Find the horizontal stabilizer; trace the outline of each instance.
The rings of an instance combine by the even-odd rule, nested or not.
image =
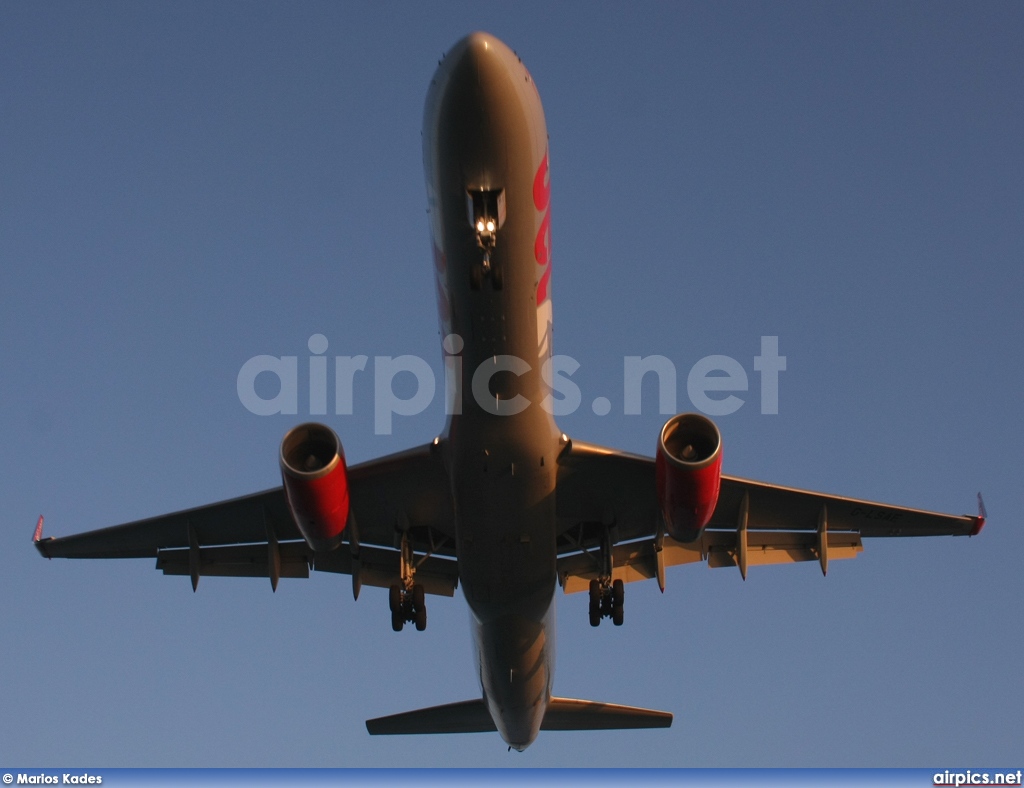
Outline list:
[[[482,698],[425,708],[368,720],[365,724],[370,735],[426,734],[455,733],[495,732],[497,729]]]
[[[540,730],[594,730],[660,728],[670,727],[673,720],[672,713],[637,707],[583,700],[553,697],[550,701]],[[497,729],[482,698],[421,709],[367,720],[366,727],[371,735],[430,734],[492,732]]]
[[[666,728],[671,726],[673,719],[673,713],[637,707],[592,701],[552,697],[541,726],[541,730],[598,730],[621,729]]]

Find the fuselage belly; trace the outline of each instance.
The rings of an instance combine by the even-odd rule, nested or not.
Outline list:
[[[560,434],[551,414],[541,405],[549,394],[541,369],[550,356],[550,265],[547,136],[539,95],[526,68],[503,43],[485,34],[474,34],[459,42],[441,63],[428,94],[424,122],[424,155],[440,320],[445,341],[446,363],[458,384],[444,442],[455,507],[460,580],[470,608],[483,695],[502,737],[512,746],[523,749],[537,736],[551,693],[554,653],[554,594],[556,583],[555,483]]]

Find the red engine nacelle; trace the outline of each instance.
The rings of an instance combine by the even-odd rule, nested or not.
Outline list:
[[[350,502],[346,463],[340,441],[333,430],[323,424],[307,423],[295,427],[286,434],[281,444],[280,461],[283,482],[290,511],[299,530],[308,544],[316,551],[333,550],[339,545],[348,519]]]
[[[722,444],[720,432],[711,420],[699,414],[680,414],[668,420],[661,431],[656,456],[656,478],[658,497],[669,534],[679,542],[691,542],[698,539],[714,513],[719,495],[722,453]]]

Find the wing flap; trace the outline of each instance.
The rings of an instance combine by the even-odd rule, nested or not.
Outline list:
[[[747,547],[746,562],[748,566],[791,563],[807,561],[821,562],[818,534],[803,532],[752,532],[747,535]],[[705,533],[702,538],[707,551],[707,559],[710,567],[717,568],[740,565],[740,552],[737,532],[716,531]],[[828,532],[827,537],[827,557],[829,561],[855,558],[863,549],[860,536],[852,532]]]
[[[251,544],[220,547],[205,547],[198,550],[197,576],[271,577],[271,560],[267,544]],[[279,577],[296,578],[309,578],[309,561],[312,554],[309,547],[303,542],[288,542],[278,544],[279,558]],[[163,571],[165,575],[191,576],[193,570],[191,550],[187,549],[163,549],[158,552],[156,568]]]
[[[617,544],[612,549],[612,579],[620,579],[625,583],[655,579],[658,571],[658,553],[653,540]],[[559,558],[557,564],[559,582],[566,594],[588,591],[590,580],[600,577],[600,561],[594,553],[582,552]],[[665,537],[661,552],[664,567],[702,561],[704,557],[701,542],[683,544]]]
[[[753,566],[811,561],[821,562],[820,542],[821,534],[801,531],[755,531],[746,533],[746,566]],[[678,543],[670,537],[664,537],[661,555],[664,567],[706,560],[711,568],[741,566],[740,535],[738,531],[705,531],[700,540],[690,543]],[[612,579],[622,579],[624,583],[658,578],[658,553],[653,539],[617,545],[612,548]],[[558,578],[565,594],[588,591],[590,580],[600,577],[600,564],[595,555],[585,552],[558,558]],[[827,561],[855,558],[863,549],[860,535],[853,532],[831,532],[827,532]]]
[[[361,584],[386,588],[400,581],[400,556],[397,551],[361,545],[357,557],[353,557],[345,548],[328,553],[316,553],[313,558],[313,569],[319,571],[349,574],[357,573]],[[458,584],[458,564],[456,560],[433,556],[417,558],[415,579],[417,584],[422,584],[426,594],[452,597]]]

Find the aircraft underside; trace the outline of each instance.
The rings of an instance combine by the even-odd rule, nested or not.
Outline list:
[[[815,560],[826,574],[831,561],[856,557],[866,536],[976,535],[985,523],[979,495],[979,516],[954,516],[834,496],[722,475],[722,434],[700,413],[672,416],[661,430],[654,459],[572,440],[560,432],[551,413],[551,187],[547,134],[541,102],[531,76],[515,54],[495,37],[476,32],[457,43],[440,64],[430,86],[424,115],[423,144],[436,291],[445,363],[456,384],[449,421],[433,443],[349,467],[339,437],[325,424],[301,424],[285,434],[280,451],[281,487],[181,512],[59,538],[43,538],[41,517],[33,540],[41,555],[52,558],[153,558],[164,574],[190,576],[194,590],[203,575],[268,577],[275,590],[281,578],[308,578],[310,570],[350,575],[355,599],[365,585],[387,589],[391,627],[426,629],[428,596],[451,596],[461,584],[471,615],[482,697],[368,720],[370,734],[498,732],[511,748],[525,749],[541,731],[669,727],[671,712],[553,696],[556,591],[589,594],[589,623],[623,625],[627,583],[654,580],[664,590],[667,567],[690,563],[737,568],[744,579],[750,566]]]

